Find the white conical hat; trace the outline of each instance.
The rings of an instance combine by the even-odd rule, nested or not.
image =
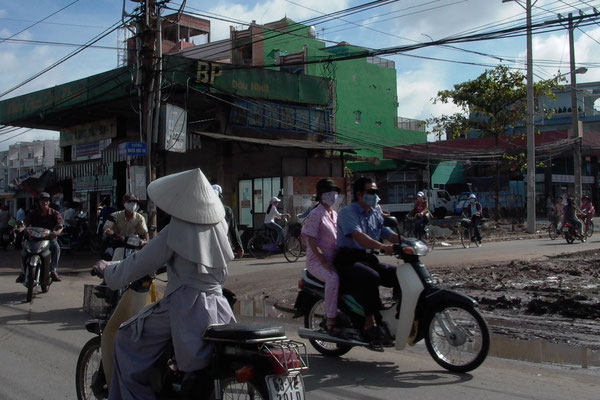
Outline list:
[[[158,179],[150,183],[147,189],[148,196],[157,206],[170,215],[184,221],[200,224],[214,224],[224,219],[225,215],[225,211],[221,201],[200,169],[195,169],[169,175]]]

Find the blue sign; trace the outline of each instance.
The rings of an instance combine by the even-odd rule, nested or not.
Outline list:
[[[124,158],[130,156],[136,157],[137,156],[142,156],[142,157],[147,155],[147,146],[145,142],[127,142],[119,144],[119,157]]]

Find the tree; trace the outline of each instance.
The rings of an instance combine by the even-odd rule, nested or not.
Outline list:
[[[445,133],[450,138],[469,137],[469,134],[476,132],[481,136],[493,136],[497,147],[500,137],[508,132],[518,125],[524,125],[527,112],[526,96],[527,90],[526,76],[522,72],[510,70],[507,66],[499,65],[495,69],[487,70],[476,79],[455,85],[453,90],[447,90],[439,91],[433,102],[446,104],[451,102],[460,108],[461,112],[430,119],[428,122],[438,137]],[[516,154],[503,154],[501,159],[496,159],[496,198],[498,198],[499,186],[499,177],[501,168],[507,168],[511,170],[522,169],[526,166],[524,153]],[[555,99],[554,89],[565,79],[560,76],[556,76],[552,79],[534,83],[534,98],[545,97]],[[552,110],[535,110],[544,113],[548,118],[552,115]],[[496,215],[498,215],[498,201],[496,201]]]

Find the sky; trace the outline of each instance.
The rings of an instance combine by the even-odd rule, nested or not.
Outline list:
[[[474,32],[481,33],[504,28],[525,25],[524,1],[482,0],[389,0],[374,4],[371,8],[337,18],[319,19],[314,25],[319,39],[326,40],[329,45],[343,41],[359,46],[376,49],[430,42]],[[0,0],[0,93],[4,93],[34,76],[79,48],[73,45],[83,45],[121,20],[123,11],[131,12],[138,3],[128,0]],[[440,90],[452,89],[453,85],[473,79],[500,63],[525,71],[526,57],[526,37],[520,37],[457,44],[452,48],[433,46],[385,57],[396,62],[398,94],[398,116],[423,120],[457,111],[451,104],[434,104],[432,100]],[[333,0],[221,0],[217,1],[186,0],[185,11],[192,14],[208,15],[234,22],[211,19],[211,41],[229,37],[230,26],[240,26],[253,20],[260,24],[287,17],[300,22],[363,4],[369,1]],[[112,69],[117,67],[119,34],[113,33],[53,68],[0,98],[1,100],[54,86]],[[567,28],[533,35],[534,80],[548,79],[557,74],[569,72],[569,45]],[[577,83],[600,81],[600,18],[597,23],[579,27],[574,31],[576,67],[585,66],[589,72],[577,76]],[[570,13],[592,14],[594,6],[600,10],[600,0],[533,0],[532,17],[534,23],[557,19],[558,12],[565,17]],[[58,138],[57,132],[24,129],[14,130],[0,128],[0,151],[18,141]],[[177,10],[183,0],[173,0],[168,5]],[[175,12],[167,9],[163,14]]]

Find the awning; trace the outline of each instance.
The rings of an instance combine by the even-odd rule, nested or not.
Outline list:
[[[319,150],[330,150],[350,152],[354,152],[360,149],[360,147],[337,143],[319,142],[303,140],[283,139],[267,139],[227,135],[209,132],[193,131],[193,133],[219,140],[232,141],[250,143],[279,147],[290,147]]]
[[[54,171],[59,180],[69,179],[82,177],[100,175],[108,175],[108,164],[99,160],[96,161],[91,161],[57,165],[54,167]]]
[[[15,193],[7,192],[0,192],[0,199],[10,200],[11,199],[15,197]]]

